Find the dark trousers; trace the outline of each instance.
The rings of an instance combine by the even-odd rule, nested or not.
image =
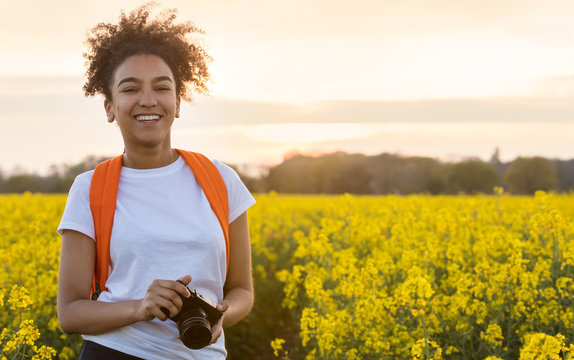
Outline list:
[[[143,360],[143,359],[106,347],[91,341],[84,341],[80,354],[77,360]]]

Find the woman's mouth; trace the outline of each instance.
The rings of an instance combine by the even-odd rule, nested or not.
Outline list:
[[[134,118],[139,122],[152,122],[156,121],[160,119],[160,116],[158,115],[139,115]]]

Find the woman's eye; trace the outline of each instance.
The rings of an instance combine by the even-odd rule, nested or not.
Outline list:
[[[158,91],[168,91],[171,89],[168,87],[160,87],[159,86]]]
[[[127,93],[132,93],[137,91],[136,89],[132,88],[127,88],[121,91]]]

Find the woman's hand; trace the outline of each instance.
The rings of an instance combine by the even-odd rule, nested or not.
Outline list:
[[[223,314],[217,322],[212,328],[212,338],[210,343],[208,344],[210,345],[216,342],[219,337],[221,336],[223,329],[223,319],[225,315],[225,312],[229,309],[229,305],[228,301],[224,300],[223,300],[217,304],[217,310],[224,313]]]
[[[170,280],[154,280],[148,288],[145,297],[140,302],[138,310],[139,316],[143,322],[157,318],[163,321],[178,314],[182,307],[183,303],[181,297],[190,297],[189,292],[185,286],[191,281],[191,275],[186,275],[176,281]]]
[[[150,320],[157,317],[163,320],[167,319],[169,315],[175,315],[181,309],[182,301],[181,296],[190,296],[185,286],[192,280],[190,275],[179,278],[180,282],[169,280],[155,280],[149,287],[144,299],[113,302],[93,301],[89,299],[95,265],[96,251],[96,242],[86,235],[73,230],[65,230],[62,235],[62,246],[60,254],[60,264],[58,282],[58,294],[57,299],[58,319],[63,331],[70,334],[98,335],[107,332],[145,320]],[[162,311],[163,306],[168,314]]]

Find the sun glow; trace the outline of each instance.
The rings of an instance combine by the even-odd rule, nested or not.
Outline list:
[[[341,140],[349,140],[363,137],[381,129],[381,124],[339,124],[288,123],[284,124],[271,124],[252,126],[245,129],[246,135],[254,140],[259,140],[263,139],[280,144],[289,144],[293,146],[326,141]]]

